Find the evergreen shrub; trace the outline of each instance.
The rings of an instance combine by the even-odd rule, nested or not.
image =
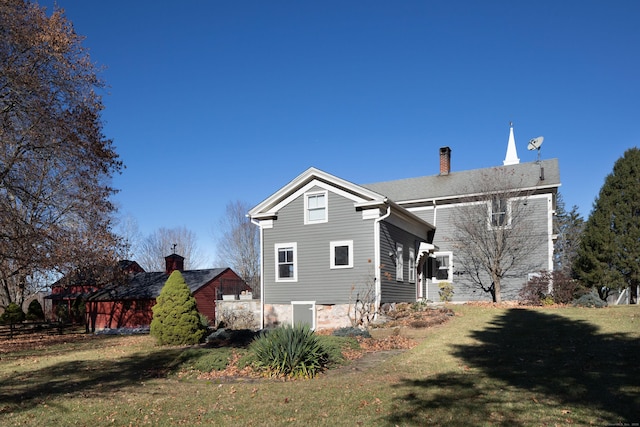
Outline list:
[[[606,301],[603,301],[594,291],[589,293],[585,294],[573,302],[573,306],[580,307],[587,307],[600,308],[605,307],[608,305]]]
[[[34,298],[29,305],[26,315],[26,319],[32,321],[42,321],[45,319],[44,312],[42,306],[38,300]]]
[[[0,322],[4,324],[8,324],[13,325],[21,322],[25,320],[26,316],[21,307],[17,303],[11,302],[6,308],[4,312],[0,317]]]
[[[334,330],[332,333],[333,336],[344,337],[355,337],[372,338],[368,330],[354,327],[344,327]]]
[[[157,299],[157,303],[152,307],[153,317],[150,327],[150,334],[155,337],[160,345],[191,345],[199,343],[204,337],[206,330],[202,324],[196,301],[192,295],[181,273],[177,270],[172,273],[163,287]]]

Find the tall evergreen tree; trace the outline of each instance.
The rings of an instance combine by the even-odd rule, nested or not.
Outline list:
[[[637,290],[640,283],[640,149],[635,147],[627,150],[621,158],[616,161],[611,174],[607,176],[594,205],[593,209],[586,223],[574,268],[577,277],[589,285],[595,287],[602,299],[606,299],[611,292],[629,288],[631,303],[637,303]]]
[[[584,229],[584,220],[578,211],[578,206],[575,205],[567,212],[565,203],[561,193],[558,193],[556,203],[556,214],[554,222],[554,232],[557,236],[554,246],[554,271],[562,272],[567,276],[572,276],[572,266],[577,254],[580,243],[581,235]]]
[[[150,334],[155,337],[160,345],[185,345],[198,344],[203,337],[205,330],[201,323],[196,301],[192,295],[181,273],[177,270],[172,272],[162,289],[153,308],[153,317],[150,329]]]

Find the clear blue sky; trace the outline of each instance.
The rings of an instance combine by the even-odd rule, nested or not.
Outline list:
[[[106,68],[102,76],[110,87],[104,98],[104,133],[113,140],[127,168],[115,181],[121,213],[135,216],[144,235],[160,227],[185,226],[198,234],[200,246],[214,258],[213,230],[229,201],[240,200],[256,205],[311,165],[358,184],[435,174],[439,171],[438,148],[452,147],[452,171],[501,165],[506,152],[510,120],[513,124],[520,162],[536,161],[536,152],[526,151],[529,138],[544,136],[541,158],[559,158],[563,196],[568,206],[577,205],[585,220],[612,164],[629,148],[640,143],[640,1],[545,0],[541,1],[262,1],[56,0],[85,41],[93,60]],[[54,1],[39,1],[50,8]]]

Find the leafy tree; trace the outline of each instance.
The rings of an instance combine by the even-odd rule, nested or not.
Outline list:
[[[177,227],[172,229],[164,228],[160,228],[143,240],[139,247],[137,261],[146,271],[164,271],[165,267],[164,257],[176,252],[185,258],[185,270],[200,268],[206,261],[197,243],[197,237],[195,233],[185,227]]]
[[[610,293],[628,288],[630,292],[630,301],[637,304],[637,290],[640,283],[640,149],[634,147],[626,151],[623,156],[615,162],[612,173],[607,176],[596,200],[585,226],[574,267],[576,276],[597,291],[601,299],[606,300]]]
[[[42,306],[38,300],[34,299],[29,304],[26,316],[27,320],[37,321],[41,321],[45,319],[44,312]]]
[[[181,273],[176,270],[169,277],[157,299],[157,303],[152,307],[153,317],[150,328],[151,335],[155,337],[160,345],[189,345],[199,343],[205,334],[205,329],[201,323],[196,301],[192,295]]]
[[[572,275],[572,267],[577,254],[580,243],[581,234],[584,228],[584,220],[578,211],[578,207],[575,204],[570,211],[566,211],[565,203],[562,194],[558,193],[556,203],[556,215],[554,219],[554,231],[557,237],[554,246],[554,271],[561,271],[566,275]]]
[[[97,69],[62,10],[56,9],[50,16],[37,4],[21,0],[5,0],[0,3],[0,142],[0,305],[8,305],[11,301],[20,304],[54,273],[65,274],[81,265],[91,265],[106,258],[113,258],[113,249],[119,242],[111,232],[111,216],[115,209],[109,199],[116,191],[109,185],[113,174],[120,172],[122,165],[111,141],[103,135],[100,115],[103,107],[99,91],[104,86]]]
[[[218,260],[222,265],[231,267],[252,289],[254,297],[259,297],[260,287],[260,245],[259,230],[246,215],[251,207],[246,202],[236,201],[227,204],[225,215],[220,221],[217,235],[217,252]]]
[[[530,192],[522,190],[521,177],[516,176],[511,169],[495,168],[488,172],[467,191],[471,195],[463,206],[456,208],[453,218],[452,240],[457,258],[457,270],[465,272],[460,281],[463,285],[481,290],[491,295],[493,302],[501,302],[502,280],[507,277],[522,277],[532,271],[539,271],[542,267],[531,254],[545,252],[541,250],[546,240],[546,235],[532,233],[536,228],[531,215],[532,209],[529,203]]]

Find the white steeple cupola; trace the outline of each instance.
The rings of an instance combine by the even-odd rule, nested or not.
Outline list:
[[[503,165],[508,165],[519,164],[520,160],[517,155],[517,153],[513,129],[513,124],[514,123],[510,122],[510,131],[507,150],[505,160],[503,161]]]

